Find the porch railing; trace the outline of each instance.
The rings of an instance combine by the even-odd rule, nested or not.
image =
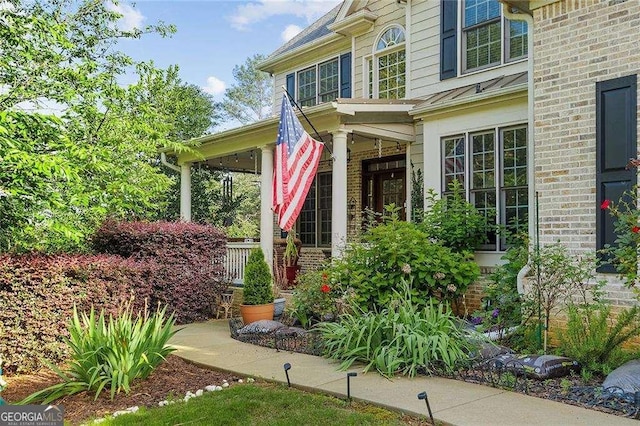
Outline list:
[[[226,279],[233,284],[243,284],[244,271],[251,249],[259,247],[260,243],[258,242],[227,242],[227,250],[225,260]]]

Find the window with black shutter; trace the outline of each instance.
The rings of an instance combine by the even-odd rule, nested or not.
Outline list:
[[[636,183],[636,170],[626,168],[630,158],[637,158],[637,76],[633,75],[596,83],[596,192],[597,196],[596,205],[596,240],[597,248],[604,263],[598,270],[600,272],[615,273],[615,266],[607,262],[611,256],[599,252],[607,245],[614,245],[616,238],[613,219],[606,209],[600,208],[604,200],[610,200],[617,203],[624,196],[625,192],[633,189]]]
[[[440,80],[456,77],[457,73],[457,43],[456,39],[457,33],[457,24],[458,0],[441,0],[441,20],[440,43]]]

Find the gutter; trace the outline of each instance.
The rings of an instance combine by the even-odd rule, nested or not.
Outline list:
[[[161,157],[161,163],[165,166],[177,172],[181,172],[181,168],[175,165],[168,162],[166,156],[165,152],[162,152],[160,153]]]
[[[511,20],[526,21],[528,28],[528,98],[528,139],[527,143],[528,155],[528,178],[529,218],[528,231],[530,240],[535,245],[539,241],[534,241],[537,237],[532,213],[536,211],[535,204],[536,194],[535,185],[534,150],[535,135],[534,120],[535,116],[534,111],[534,45],[533,41],[534,29],[534,25],[533,16],[526,12],[520,13],[513,13],[510,11],[511,5],[502,0],[502,11],[504,16]],[[531,269],[530,262],[530,258],[527,263],[519,272],[517,276],[517,290],[522,296],[524,293],[524,278]]]

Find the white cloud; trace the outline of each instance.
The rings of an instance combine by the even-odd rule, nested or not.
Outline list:
[[[281,37],[284,42],[288,42],[290,40],[303,30],[302,29],[302,28],[296,25],[291,24],[287,26],[283,32],[281,33]]]
[[[305,18],[309,24],[314,21],[337,5],[341,1],[335,0],[258,0],[253,2],[241,5],[237,7],[234,14],[229,19],[233,28],[240,30],[246,30],[251,25],[262,21],[274,16],[281,15],[293,15],[297,17]]]
[[[118,26],[125,31],[130,31],[136,29],[142,29],[142,25],[144,20],[146,19],[142,13],[131,6],[125,3],[114,4],[114,3],[109,2],[105,5],[108,9],[121,15],[122,15],[118,22]]]
[[[226,89],[226,85],[223,81],[219,79],[214,76],[209,76],[207,79],[207,85],[202,87],[205,92],[215,96],[224,93],[225,89]]]

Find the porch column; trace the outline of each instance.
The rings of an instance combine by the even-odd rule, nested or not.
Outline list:
[[[181,220],[189,222],[191,221],[191,163],[185,163],[180,165],[181,176],[180,183],[180,214]]]
[[[348,132],[344,130],[338,130],[332,133],[333,139],[333,153],[332,184],[332,204],[331,229],[332,257],[341,257],[347,237],[348,214],[347,197],[347,136]]]
[[[264,253],[266,262],[271,269],[273,262],[274,219],[272,209],[272,189],[273,167],[273,148],[270,146],[261,146],[261,184],[260,188],[261,198],[260,245]]]

